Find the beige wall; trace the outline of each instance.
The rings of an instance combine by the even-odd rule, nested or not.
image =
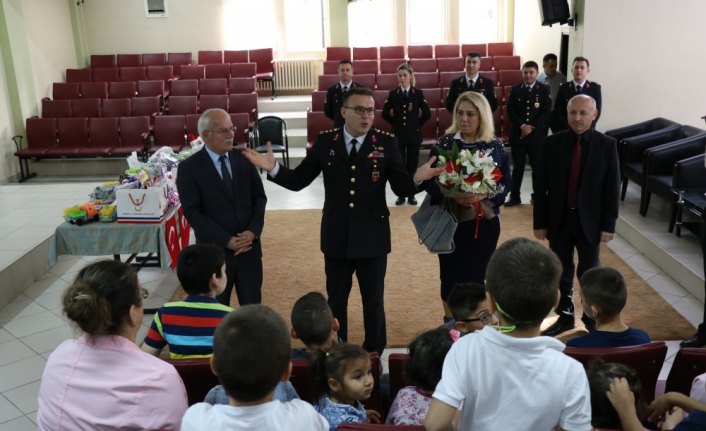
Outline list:
[[[11,139],[16,134],[10,109],[7,82],[4,66],[2,61],[0,61],[0,184],[6,182],[11,175],[18,171],[19,167],[17,162],[17,158],[13,156],[15,147]],[[0,45],[0,57],[4,54]]]
[[[542,58],[547,53],[552,52],[559,55],[561,32],[561,28],[558,24],[551,27],[541,26],[541,20],[537,1],[520,0],[515,2],[514,21],[514,35],[515,53],[521,56],[522,62],[532,60],[538,63],[541,71]]]

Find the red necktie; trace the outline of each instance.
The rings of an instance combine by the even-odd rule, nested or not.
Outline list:
[[[581,165],[581,152],[582,152],[580,143],[581,139],[581,136],[577,136],[576,144],[573,153],[570,172],[567,196],[567,208],[577,208],[578,204],[578,187]]]

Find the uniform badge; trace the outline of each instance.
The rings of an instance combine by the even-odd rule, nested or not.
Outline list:
[[[329,154],[330,157],[335,157],[335,151],[334,149],[330,149]]]
[[[535,102],[534,105],[534,106],[537,110],[540,106],[540,103],[539,102]]]
[[[372,182],[378,182],[380,178],[380,174],[379,171],[375,170],[372,173]]]
[[[412,112],[413,106],[411,102],[408,105],[408,111],[411,112]]]

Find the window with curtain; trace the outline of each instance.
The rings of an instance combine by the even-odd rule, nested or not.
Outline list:
[[[324,45],[323,38],[323,19],[322,14],[323,0],[283,0],[284,8],[285,37],[286,50],[290,52],[322,50]]]
[[[350,46],[364,47],[377,46],[396,45],[396,40],[395,36],[396,18],[394,0],[368,0],[366,1],[356,1],[348,3],[348,20],[349,42]]]
[[[276,45],[279,29],[276,19],[273,0],[223,0],[223,32],[225,49],[251,49],[267,47],[272,47]]]
[[[480,43],[493,42],[498,40],[499,28],[499,0],[459,0],[459,40],[463,43]]]
[[[409,45],[432,44],[441,44],[447,42],[447,13],[448,5],[447,0],[438,0],[434,1],[424,0],[407,0],[407,39]]]

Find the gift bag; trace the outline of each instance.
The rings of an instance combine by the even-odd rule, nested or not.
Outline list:
[[[418,239],[420,244],[424,244],[431,253],[440,254],[445,254],[452,253],[455,249],[455,245],[453,239],[458,223],[455,216],[451,214],[446,203],[446,198],[441,205],[431,205],[431,199],[428,194],[423,201],[418,211],[411,216],[412,221],[418,234]]]

